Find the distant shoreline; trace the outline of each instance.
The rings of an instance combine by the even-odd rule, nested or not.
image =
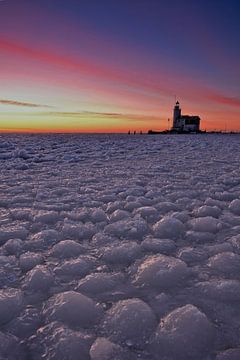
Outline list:
[[[110,133],[106,132],[107,133],[101,132],[88,132],[90,133],[84,132],[32,132],[24,131],[14,132],[10,132],[0,131],[0,136],[15,135],[125,135],[129,136],[129,135],[133,136],[152,135],[206,135],[211,135],[215,134],[220,135],[239,135],[240,131],[231,131],[227,132],[223,131],[206,131],[194,133],[195,132],[179,132],[163,131],[159,131],[143,132],[140,134],[139,132],[133,133],[133,132],[129,134],[125,132],[112,132]]]

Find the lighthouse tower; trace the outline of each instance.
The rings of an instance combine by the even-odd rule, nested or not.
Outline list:
[[[179,128],[180,124],[181,114],[181,110],[179,102],[177,101],[173,110],[173,129],[175,129]]]

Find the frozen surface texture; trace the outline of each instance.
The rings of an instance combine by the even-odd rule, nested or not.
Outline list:
[[[125,135],[9,135],[0,135],[0,359],[9,360],[200,360],[236,360],[240,359],[240,162],[240,135],[129,136]]]

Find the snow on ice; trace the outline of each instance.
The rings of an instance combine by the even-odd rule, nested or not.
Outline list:
[[[119,135],[6,135],[0,137],[0,359],[9,360],[185,360],[240,360],[240,183],[240,135],[133,136]]]

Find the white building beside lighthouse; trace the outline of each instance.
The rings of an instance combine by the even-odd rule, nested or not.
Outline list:
[[[179,102],[177,101],[174,107],[173,112],[173,120],[172,131],[181,132],[188,132],[186,133],[193,132],[199,132],[200,130],[200,117],[198,116],[184,115],[181,114],[181,110]]]

